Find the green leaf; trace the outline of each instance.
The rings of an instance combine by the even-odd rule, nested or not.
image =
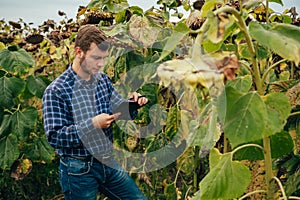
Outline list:
[[[257,51],[256,55],[258,60],[266,59],[270,57],[270,51],[263,46],[261,45],[257,45],[256,48],[256,53]],[[245,58],[250,60],[251,58],[251,56],[248,45],[245,43],[240,43],[238,46],[238,51],[241,56],[241,58]]]
[[[293,149],[294,145],[293,140],[288,132],[284,131],[282,132],[281,132],[271,136],[271,154],[273,159],[276,159],[291,152]],[[263,160],[264,156],[262,150],[256,147],[248,147],[241,149],[235,153],[235,158],[239,160],[252,160],[250,161],[259,160]],[[251,142],[251,143],[256,144],[263,146],[263,139],[258,141]]]
[[[268,114],[266,126],[264,133],[264,137],[270,136],[282,131],[283,128],[291,111],[291,106],[288,98],[285,94],[281,93],[273,93],[269,94],[264,97],[263,98],[267,107],[267,114]]]
[[[205,156],[206,153],[215,146],[216,142],[220,139],[221,133],[217,120],[218,117],[217,112],[217,107],[211,104],[207,104],[209,105],[203,111],[199,121],[199,126],[196,131],[191,131],[187,141],[189,145],[195,146],[199,146],[201,147],[200,152],[200,156]]]
[[[226,18],[227,17],[222,17],[222,15],[216,15],[212,12],[208,12],[207,17],[207,21],[209,25],[209,27],[206,35],[208,39],[213,45],[212,47],[208,47],[209,43],[205,45],[208,49],[213,50],[213,49],[218,50],[220,49],[225,39],[231,35],[237,28],[237,26],[234,22],[236,21],[232,17]],[[204,41],[204,43],[208,43],[205,40]],[[214,49],[218,47],[220,48],[218,49]]]
[[[138,6],[130,6],[130,11],[134,14],[136,14],[142,16],[144,12],[142,8]]]
[[[207,15],[209,11],[213,11],[216,7],[214,7],[218,4],[224,4],[224,0],[206,0],[202,8],[202,17],[207,17]]]
[[[216,17],[212,11],[210,12],[208,12],[207,17],[206,21],[207,20],[208,20],[210,25],[209,26],[208,33],[207,31],[207,36],[209,40],[216,44],[217,43],[221,41],[222,41],[223,38],[218,36],[223,36],[219,34],[219,23],[218,23],[219,21],[217,15]]]
[[[280,4],[282,7],[283,5],[282,0],[269,0],[269,2],[274,2]]]
[[[125,24],[117,24],[110,30],[106,30],[105,33],[109,36],[113,37],[117,37],[117,39],[120,39],[116,36],[121,33],[124,34],[125,32],[125,35],[128,31],[127,30],[127,25]],[[127,36],[128,38],[130,37],[128,36]]]
[[[262,3],[264,0],[243,0],[242,3],[242,7],[246,7],[244,8],[249,9],[252,7],[255,7]]]
[[[129,29],[130,36],[134,39],[140,42],[145,47],[150,47],[156,41],[158,36],[161,29],[157,26],[153,26],[153,24],[151,24],[147,17],[143,16],[140,16],[135,14],[131,16],[128,27]]]
[[[261,97],[255,92],[251,92],[244,95],[236,95],[235,98],[234,104],[227,106],[225,123],[224,127],[224,131],[231,143],[233,147],[237,146],[237,145],[261,139],[265,136],[262,135],[266,125],[267,115],[266,107]],[[228,98],[227,102],[231,101]]]
[[[35,160],[44,161],[48,163],[51,163],[55,155],[54,149],[51,147],[45,138],[36,138],[33,144],[29,144],[26,148],[26,154],[30,159]]]
[[[0,138],[7,135],[11,133],[11,115],[10,115],[7,114],[3,116],[3,120],[0,127]]]
[[[211,107],[209,112],[205,117],[207,118],[200,120],[201,125],[205,127],[206,131],[205,137],[203,139],[203,143],[202,147],[200,151],[200,155],[201,157],[201,153],[205,153],[205,151],[209,150],[214,147],[219,140],[222,132],[221,133],[221,128],[219,122],[219,111],[217,107],[214,102],[211,102]]]
[[[4,49],[5,48],[5,44],[2,42],[0,42],[0,50]]]
[[[157,133],[161,130],[164,125],[166,125],[167,132],[171,131],[172,130],[176,131],[176,129],[178,125],[177,117],[178,113],[177,109],[174,107],[171,109],[169,113],[165,110],[167,109],[160,105],[153,105],[149,111],[149,116],[154,126],[153,128],[155,133]],[[167,124],[165,124],[166,122],[167,120]]]
[[[299,154],[298,154],[295,156],[290,160],[285,163],[286,164],[288,165],[287,168],[291,168],[293,165],[294,167],[291,174],[291,170],[288,170],[289,175],[285,185],[286,185],[285,189],[288,196],[292,196],[290,195],[298,193],[297,192],[297,190],[299,195],[300,181],[300,169],[299,167],[297,168],[300,158],[299,159]]]
[[[128,2],[126,1],[128,0],[119,0],[119,2],[117,3],[113,2],[106,4],[106,6],[109,12],[116,13],[120,12],[124,9],[128,8],[129,6]]]
[[[48,85],[48,82],[45,81],[48,81],[44,78],[46,77],[38,76],[29,76],[27,79],[27,85],[28,91],[39,98],[42,98],[44,91]]]
[[[251,55],[249,51],[248,45],[246,43],[242,43],[238,45],[238,50],[239,56],[240,54],[242,58],[250,59],[251,57]]]
[[[176,186],[174,183],[168,184],[166,178],[164,181],[164,194],[167,200],[168,199],[177,199],[181,197],[178,197],[178,194]]]
[[[215,104],[217,108],[218,115],[218,119],[219,119],[221,124],[224,124],[225,123],[226,115],[226,110],[228,109],[227,107],[228,103],[227,102],[227,98],[226,89],[224,88],[222,92],[215,102],[216,102]]]
[[[285,24],[280,24],[274,23],[268,26],[252,21],[249,25],[249,31],[251,36],[261,44],[270,49],[282,57],[295,62],[298,64],[300,63],[300,28],[296,26]]]
[[[15,133],[18,138],[18,139],[23,141],[28,138],[29,134],[33,129],[37,121],[38,113],[36,109],[32,107],[27,107],[26,109],[22,111],[18,111],[14,113],[11,117],[12,128],[12,132],[14,135]]]
[[[0,66],[1,66],[6,70],[11,73],[17,72],[23,74],[27,71],[26,70],[34,65],[34,61],[30,54],[27,53],[24,49],[20,49],[16,51],[11,51],[7,49],[4,49],[0,51]]]
[[[251,175],[249,169],[243,164],[237,161],[231,161],[231,154],[222,154],[219,161],[210,171],[204,178],[200,183],[201,200],[225,199],[234,199],[241,196],[245,191],[250,182],[250,177]]]
[[[200,200],[200,190],[198,190],[194,195],[192,198],[192,200]]]
[[[164,4],[168,6],[171,6],[172,4],[176,4],[176,0],[161,0],[160,3],[160,4]]]
[[[229,109],[234,105],[236,100],[241,96],[244,94],[238,91],[240,90],[238,90],[226,85],[225,90],[223,90],[223,92],[217,102],[218,111],[219,119],[221,120],[222,124],[225,124],[227,111]]]
[[[211,103],[208,103],[201,113],[201,115],[197,121],[193,120],[190,124],[189,133],[188,137],[187,142],[189,146],[197,146],[201,147],[203,145],[203,141],[206,135],[207,127],[203,126],[208,122],[206,120],[210,118],[211,112],[211,107],[212,107]],[[204,122],[205,120],[205,124]]]
[[[222,157],[222,154],[219,152],[217,148],[212,148],[214,149],[211,149],[209,157],[209,163],[210,169],[213,169],[218,164]]]
[[[293,40],[297,41],[299,44],[300,40],[300,36],[299,34],[300,32],[300,28],[294,25],[288,24],[277,23],[273,23],[273,25],[270,30],[282,35],[285,37],[289,37],[293,38]]]
[[[282,132],[281,132],[271,136],[271,150],[272,158],[276,159],[282,156],[292,152],[293,150],[294,145],[293,140],[291,136],[288,132],[284,131]]]
[[[110,12],[115,13],[117,13],[123,10],[124,9],[129,7],[127,0],[118,0],[114,1],[108,0],[105,1],[101,0],[91,0],[89,4],[88,3],[88,8],[100,8],[104,10],[106,9]]]
[[[262,149],[261,149],[257,147],[251,146],[250,147],[246,147],[241,149],[234,154],[234,158],[238,160],[250,160],[248,161],[262,160],[264,159],[264,155],[263,154]],[[251,144],[256,144],[261,146],[262,148],[263,146],[263,140],[261,140],[257,141],[251,142]]]
[[[228,81],[226,85],[229,86],[230,86],[239,91],[245,93],[249,91],[252,85],[252,76],[250,75],[245,75],[247,76],[242,76],[238,77],[235,79],[231,81],[231,80]]]
[[[203,47],[207,53],[210,53],[218,51],[222,47],[223,43],[223,41],[222,41],[218,43],[213,43],[212,41],[208,40],[204,40],[202,43]]]
[[[190,175],[194,172],[195,166],[195,162],[194,158],[195,154],[193,148],[188,148],[176,161],[177,165],[175,166],[182,171],[186,176]]]
[[[117,24],[118,24],[122,23],[126,21],[126,10],[128,9],[126,9],[122,10],[122,11],[117,13],[115,16],[115,20]]]
[[[165,129],[166,134],[171,138],[177,133],[179,127],[180,113],[178,110],[177,106],[173,106],[168,113],[167,120],[166,128]],[[158,111],[157,113],[159,113]]]
[[[1,125],[4,115],[4,110],[1,106],[0,108],[0,123]],[[0,135],[1,135],[1,134],[0,133]]]
[[[23,90],[25,85],[25,81],[19,78],[13,77],[9,78],[5,77],[1,77],[3,78],[0,78],[0,97],[1,95],[0,102],[0,106],[3,107],[7,108],[11,108],[15,105],[14,98],[18,96]]]
[[[286,15],[284,15],[282,16],[283,20],[282,19],[283,23],[290,24],[294,21],[293,20],[290,16]]]
[[[0,155],[0,168],[4,170],[10,168],[14,162],[18,157],[20,153],[20,152],[18,148],[18,142],[16,136],[15,136],[12,134],[11,134],[7,137],[5,137],[0,140],[0,150],[1,148]]]
[[[189,27],[185,24],[187,23],[179,22],[178,23],[174,29],[173,33],[169,39],[167,41],[165,45],[162,53],[158,61],[157,62],[161,61],[162,60],[167,56],[175,49],[178,44],[190,31]]]

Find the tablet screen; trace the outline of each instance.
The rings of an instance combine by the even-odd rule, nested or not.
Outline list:
[[[127,101],[123,102],[118,106],[119,107],[113,108],[113,113],[116,113],[121,112],[121,115],[126,115],[130,116],[130,113],[142,107],[143,106],[140,106],[137,102],[131,101],[129,101],[125,102]]]

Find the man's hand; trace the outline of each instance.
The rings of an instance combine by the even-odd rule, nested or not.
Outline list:
[[[118,118],[121,113],[116,113],[111,115],[104,113],[98,115],[93,118],[92,119],[92,120],[94,127],[99,128],[109,128],[114,121]]]
[[[130,100],[137,102],[140,106],[141,106],[147,103],[148,101],[149,100],[145,97],[141,97],[142,95],[136,92],[135,92],[130,96]]]

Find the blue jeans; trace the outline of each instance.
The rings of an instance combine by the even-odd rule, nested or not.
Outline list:
[[[68,157],[60,158],[59,177],[63,192],[65,196],[65,200],[83,200],[95,200],[98,192],[99,191],[110,199],[113,200],[145,200],[146,198],[141,192],[133,180],[118,164],[114,159],[111,160],[108,166],[104,164],[97,162],[93,162],[93,158],[91,161],[84,161]]]

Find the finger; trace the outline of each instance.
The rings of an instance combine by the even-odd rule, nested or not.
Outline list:
[[[136,92],[134,92],[133,95],[134,102],[135,100],[137,102],[139,98],[139,96],[140,96],[142,95]]]
[[[144,97],[138,99],[138,103],[139,105],[143,105],[147,103],[148,101],[148,99]]]
[[[138,101],[138,95],[137,94],[133,96],[133,99],[135,102]]]
[[[115,116],[114,114],[110,114],[112,115],[108,115],[106,119],[108,121],[114,120]]]
[[[111,115],[113,118],[113,120],[117,119],[121,114],[121,112],[117,112],[119,113],[115,113]]]

